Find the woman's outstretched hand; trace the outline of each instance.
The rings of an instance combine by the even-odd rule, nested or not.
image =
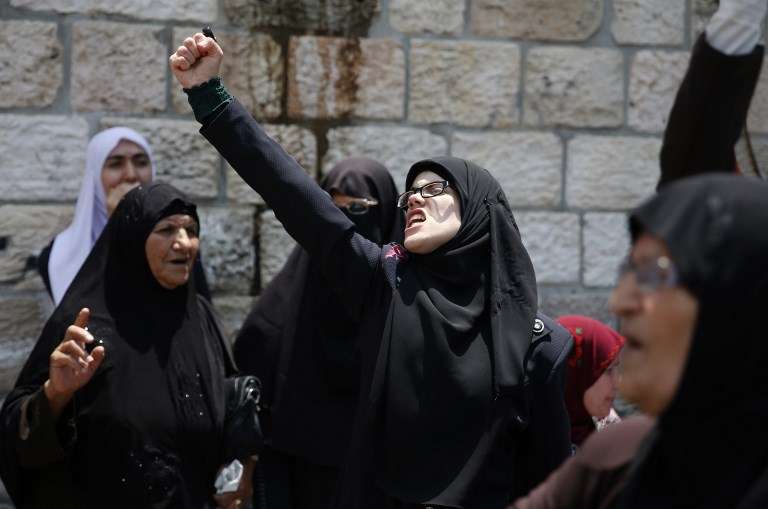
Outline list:
[[[91,379],[105,357],[105,350],[103,346],[98,346],[89,354],[86,350],[86,345],[94,341],[94,337],[87,331],[87,325],[90,315],[89,308],[82,308],[78,314],[73,325],[69,326],[62,341],[51,354],[49,362],[49,378],[44,385],[44,390],[54,417],[58,417],[63,409],[69,402],[76,391],[87,384]]]
[[[173,75],[183,88],[188,89],[202,84],[218,75],[223,57],[223,52],[218,44],[214,39],[207,37],[200,32],[191,37],[186,38],[181,46],[170,56],[169,61]]]

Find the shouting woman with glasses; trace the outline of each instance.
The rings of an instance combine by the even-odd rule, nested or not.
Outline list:
[[[360,327],[359,317],[350,313],[335,290],[333,282],[326,279],[319,262],[300,246],[295,248],[280,272],[262,292],[258,302],[247,318],[234,344],[234,354],[238,367],[246,373],[258,376],[262,382],[262,424],[266,430],[267,449],[260,455],[260,465],[265,481],[264,495],[267,507],[310,509],[328,507],[338,481],[339,472],[350,438],[359,389],[359,353],[356,340]],[[321,185],[362,236],[379,246],[402,237],[402,216],[395,206],[397,197],[395,184],[387,169],[381,164],[367,158],[351,158],[340,162],[327,174]]]
[[[393,243],[382,248],[358,233],[355,226],[282,148],[269,138],[246,110],[225,91],[216,77],[223,53],[214,40],[197,33],[171,56],[172,71],[189,96],[204,135],[273,209],[285,228],[313,258],[350,313],[362,325],[357,340],[361,353],[361,389],[356,425],[334,506],[352,508],[443,506],[457,508],[502,509],[511,498],[541,480],[571,452],[568,419],[563,400],[564,363],[571,341],[566,331],[548,318],[537,318],[537,289],[532,264],[524,247],[504,192],[488,171],[458,158],[444,157],[420,161],[409,170],[404,187],[410,192],[398,200],[406,209],[403,247]]]

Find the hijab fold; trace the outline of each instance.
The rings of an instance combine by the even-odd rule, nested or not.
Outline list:
[[[100,132],[91,139],[87,147],[85,173],[78,197],[73,220],[69,227],[59,234],[54,240],[48,264],[48,271],[54,303],[59,304],[67,290],[108,221],[105,192],[101,180],[102,168],[111,151],[123,140],[131,141],[141,147],[149,157],[152,168],[152,179],[156,178],[151,149],[146,139],[134,130],[124,127],[115,127]]]
[[[768,369],[768,342],[758,327],[747,327],[765,313],[765,306],[768,301],[768,234],[768,183],[738,176],[699,176],[673,183],[633,213],[630,219],[630,228],[635,241],[643,232],[658,237],[667,245],[683,286],[697,298],[699,310],[691,347],[676,395],[658,420],[657,428],[634,466],[634,472],[621,503],[622,508],[658,507],[741,508],[766,507],[768,499],[756,502],[747,498],[747,493],[759,491],[759,479],[768,473],[768,440],[764,437],[768,424]]]

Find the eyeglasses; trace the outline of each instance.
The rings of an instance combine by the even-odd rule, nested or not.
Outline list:
[[[370,207],[377,206],[379,202],[377,200],[370,198],[354,198],[356,199],[351,199],[346,203],[342,205],[337,203],[338,208],[346,209],[350,214],[355,215],[362,215],[368,213]]]
[[[405,209],[408,207],[409,198],[414,194],[418,192],[424,198],[429,198],[437,196],[445,192],[445,189],[449,187],[450,185],[448,181],[437,181],[428,183],[418,188],[412,189],[403,193],[398,197],[397,204],[398,208]]]
[[[671,259],[665,256],[660,256],[654,259],[644,261],[640,263],[636,263],[631,260],[631,257],[627,257],[621,264],[618,271],[618,276],[619,280],[631,273],[635,275],[637,284],[640,290],[645,293],[652,293],[662,289],[676,287],[679,282],[679,277],[678,272]]]

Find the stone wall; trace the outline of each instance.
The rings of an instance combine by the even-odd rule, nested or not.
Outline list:
[[[660,137],[694,40],[715,7],[709,0],[0,0],[0,395],[8,390],[51,308],[34,268],[36,254],[70,221],[84,166],[84,151],[90,136],[107,126],[128,125],[147,135],[157,155],[158,174],[192,195],[201,204],[203,251],[216,305],[232,333],[260,291],[280,267],[293,244],[259,196],[252,192],[202,138],[184,97],[168,72],[167,58],[187,34],[211,22],[227,56],[222,74],[229,88],[316,178],[342,158],[364,154],[388,165],[400,186],[410,163],[427,156],[445,154],[469,158],[490,169],[507,190],[538,273],[542,309],[549,314],[585,313],[610,321],[606,301],[618,262],[627,249],[626,211],[652,192],[658,173]],[[768,77],[759,84],[750,122],[757,159],[768,166]],[[742,145],[739,158],[749,167]]]

